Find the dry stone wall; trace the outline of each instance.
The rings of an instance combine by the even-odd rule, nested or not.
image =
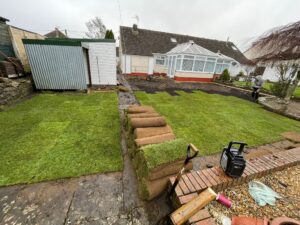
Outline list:
[[[28,78],[11,79],[7,78],[0,77],[0,107],[6,105],[11,104],[26,97],[27,96],[33,93],[33,87],[30,79]]]

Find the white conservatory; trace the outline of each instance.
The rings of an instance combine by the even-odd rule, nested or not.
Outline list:
[[[231,70],[229,69],[235,66],[239,63],[237,61],[220,53],[215,53],[200,46],[196,44],[192,41],[186,43],[180,44],[175,47],[171,50],[165,54],[154,54],[155,62],[156,66],[166,67],[167,71],[167,75],[172,78],[178,81],[196,81],[209,82],[213,81],[215,75],[221,74],[225,69]]]

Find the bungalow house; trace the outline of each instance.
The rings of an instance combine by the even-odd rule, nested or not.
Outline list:
[[[179,81],[200,81],[208,82],[213,80],[215,76],[222,73],[224,69],[228,69],[233,77],[242,71],[247,75],[248,67],[252,65],[251,61],[246,58],[232,42],[226,41],[221,41],[164,32],[141,29],[135,25],[131,27],[120,26],[120,45],[119,50],[121,69],[123,74],[136,75],[142,75],[163,74],[173,78]]]

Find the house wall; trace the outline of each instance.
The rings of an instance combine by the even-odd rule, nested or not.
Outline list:
[[[123,54],[120,51],[120,63],[122,71],[123,74],[127,74],[141,76],[145,76],[149,74],[158,73],[166,73],[167,69],[163,66],[157,65],[155,63],[154,57],[146,56],[131,55],[127,55]]]
[[[22,39],[45,39],[45,37],[44,36],[18,28],[11,26],[9,26],[9,32],[11,39],[14,51],[16,55],[21,61],[24,66],[29,66],[29,62],[26,54],[24,45],[23,44]]]
[[[154,62],[154,71],[152,72],[156,73],[160,73],[165,74],[167,73],[167,68],[163,65],[159,65],[155,64],[155,60]]]
[[[131,73],[133,74],[137,73],[136,74],[142,73],[140,74],[148,74],[149,60],[150,57],[144,56],[131,55]]]
[[[117,83],[116,68],[116,47],[115,43],[101,42],[90,42],[89,45],[89,55],[91,75],[92,81],[92,85],[116,85]]]
[[[10,57],[14,57],[15,56],[12,44],[9,33],[9,27],[5,22],[1,21],[0,22],[0,51],[1,51],[6,55]],[[1,55],[0,56],[0,60],[4,60],[2,59],[6,58]]]
[[[210,73],[201,73],[189,72],[175,71],[174,78],[174,80],[179,81],[187,81],[204,82],[212,82],[213,80],[214,74]]]
[[[120,61],[121,69],[123,74],[130,74],[131,72],[131,59],[130,55],[125,55],[121,54]]]

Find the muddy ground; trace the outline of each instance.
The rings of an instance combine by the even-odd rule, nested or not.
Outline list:
[[[171,95],[179,95],[175,91],[181,90],[190,93],[196,90],[200,90],[210,94],[219,94],[229,96],[233,96],[248,100],[251,100],[251,96],[248,90],[240,90],[233,88],[227,87],[214,83],[203,83],[181,82],[183,83],[176,82],[172,79],[168,78],[156,78],[151,81],[148,81],[144,78],[126,76],[126,80],[134,91],[140,90],[149,93],[153,93],[162,91],[166,91]]]

